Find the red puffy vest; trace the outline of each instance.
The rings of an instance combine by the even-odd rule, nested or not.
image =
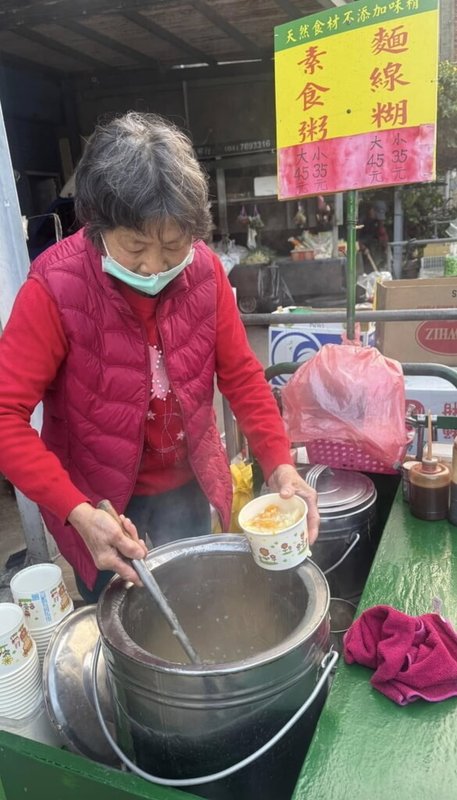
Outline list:
[[[124,511],[133,493],[143,448],[144,430],[150,395],[150,372],[146,331],[116,287],[116,280],[102,272],[100,254],[80,230],[43,253],[31,266],[30,277],[40,281],[56,302],[68,344],[68,355],[44,398],[42,438],[49,450],[55,453],[75,484],[94,504],[108,496],[119,513]],[[195,475],[208,499],[218,512],[225,530],[229,524],[232,490],[226,455],[217,430],[213,408],[213,384],[215,368],[215,353],[217,289],[211,251],[200,241],[195,247],[194,261],[161,293],[157,309],[157,322],[169,379],[181,406],[190,462]],[[69,525],[64,525],[45,508],[41,513],[61,552],[91,589],[98,571],[80,535]]]

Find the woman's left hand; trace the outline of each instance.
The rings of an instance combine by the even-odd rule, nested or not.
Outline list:
[[[278,466],[271,474],[267,482],[269,487],[272,491],[277,492],[285,499],[289,498],[296,494],[303,498],[307,502],[308,510],[308,514],[307,518],[309,542],[312,546],[318,535],[320,519],[317,504],[317,492],[307,484],[292,465],[284,464]]]

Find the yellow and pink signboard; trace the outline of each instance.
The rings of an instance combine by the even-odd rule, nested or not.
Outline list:
[[[275,71],[279,199],[286,199],[339,191],[429,181],[435,179],[435,158],[438,46],[438,0],[395,0],[383,3],[372,0],[360,0],[275,27]]]

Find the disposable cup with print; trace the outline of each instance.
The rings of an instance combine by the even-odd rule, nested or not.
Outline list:
[[[33,653],[33,642],[24,620],[24,614],[21,608],[13,603],[0,603],[0,676],[12,673],[19,668],[23,666],[31,657]]]
[[[239,515],[239,524],[249,542],[254,560],[260,566],[265,569],[278,571],[287,569],[297,566],[310,555],[308,543],[307,518],[307,504],[303,499],[296,495],[288,499],[281,498],[279,494],[273,493],[264,495],[254,499],[244,506]]]
[[[62,577],[62,571],[58,565],[50,563],[43,563],[30,566],[17,573],[10,582],[10,586],[14,601],[23,609],[26,621],[30,630],[40,629],[57,623],[73,610],[73,603],[69,595]]]

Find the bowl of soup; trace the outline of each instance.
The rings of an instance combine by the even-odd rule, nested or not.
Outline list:
[[[296,495],[288,499],[284,499],[277,493],[270,493],[257,498],[246,504],[241,511],[238,518],[240,527],[249,542],[254,559],[260,567],[271,570],[282,570],[297,566],[310,555],[308,543],[307,520],[307,504],[302,498]]]

